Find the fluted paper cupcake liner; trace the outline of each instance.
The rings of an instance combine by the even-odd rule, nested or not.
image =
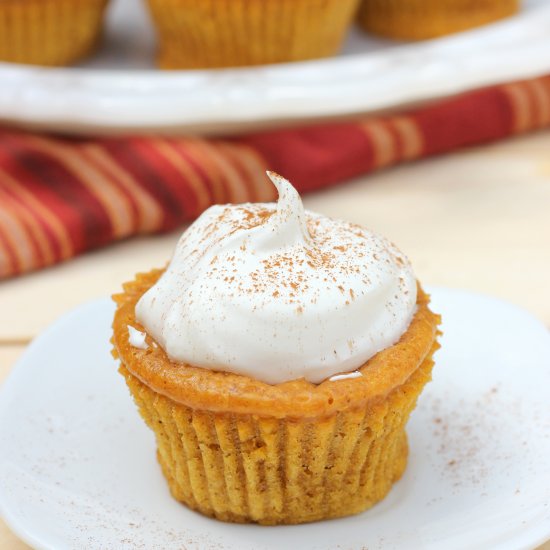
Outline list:
[[[100,35],[103,15],[107,0],[0,0],[0,61],[29,64],[57,66],[71,63],[89,54],[94,48]]]
[[[193,409],[172,400],[152,390],[121,365],[120,371],[124,376],[143,418],[156,435],[158,448],[157,455],[173,496],[194,510],[221,520],[237,522],[257,522],[263,524],[288,524],[308,522],[358,513],[370,507],[384,497],[405,469],[407,456],[406,422],[425,383],[430,379],[433,362],[431,356],[437,345],[406,382],[389,393],[386,397],[373,400],[361,409],[341,411],[325,418],[269,418],[252,415],[213,412]]]
[[[263,64],[309,59],[333,55],[339,49],[347,29],[355,14],[359,0],[278,0],[274,2],[262,0],[148,0],[150,11],[156,24],[160,40],[159,65],[166,69],[186,68],[224,67]]]
[[[358,21],[365,30],[389,37],[400,39],[423,39],[436,37],[476,27],[514,14],[519,9],[519,0],[482,0],[474,2],[470,0],[362,0],[358,14]]]

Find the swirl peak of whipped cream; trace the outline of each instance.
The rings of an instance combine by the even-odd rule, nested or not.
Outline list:
[[[302,378],[317,383],[334,375],[354,371],[376,353],[394,344],[406,330],[414,313],[416,300],[416,281],[409,262],[393,244],[359,226],[305,211],[299,195],[290,183],[276,174],[267,172],[279,192],[279,202],[213,206],[205,211],[180,238],[172,260],[158,282],[143,295],[136,306],[136,317],[172,359],[205,368],[238,373],[272,384]]]

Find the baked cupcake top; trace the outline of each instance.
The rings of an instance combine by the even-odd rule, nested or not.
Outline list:
[[[354,371],[380,351],[394,345],[408,328],[414,313],[417,296],[416,281],[409,262],[393,244],[357,225],[305,211],[297,191],[287,181],[273,173],[268,173],[279,192],[278,203],[212,206],[181,237],[172,260],[155,284],[141,296],[135,307],[136,318],[172,360],[216,371],[234,372],[272,385],[300,378],[317,384],[334,375]]]

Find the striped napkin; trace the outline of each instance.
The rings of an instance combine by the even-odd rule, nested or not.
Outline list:
[[[550,75],[538,78],[499,85],[467,93],[407,112],[385,116],[366,116],[352,121],[274,130],[221,139],[147,136],[81,138],[31,133],[0,127],[0,278],[7,278],[58,263],[81,253],[133,235],[167,231],[195,218],[210,205],[217,203],[275,200],[274,189],[265,176],[265,170],[274,170],[290,180],[301,193],[330,186],[390,165],[450,151],[461,147],[488,142],[550,125]]]

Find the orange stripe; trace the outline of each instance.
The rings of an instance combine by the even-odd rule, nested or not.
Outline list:
[[[185,139],[177,142],[179,147],[183,149],[189,157],[191,157],[206,175],[206,183],[209,187],[212,195],[213,203],[222,203],[229,202],[227,186],[215,163],[209,154],[201,145],[200,140],[194,139]]]
[[[29,136],[28,141],[29,145],[52,156],[62,163],[67,170],[71,172],[88,191],[95,196],[102,206],[110,221],[114,237],[123,237],[132,234],[132,209],[127,198],[111,180],[106,179],[102,173],[97,169],[74,147],[67,146],[35,136]]]
[[[16,261],[15,272],[24,272],[29,271],[36,266],[36,256],[28,234],[18,219],[14,217],[12,213],[0,202],[0,226],[6,239],[8,244],[15,256]]]
[[[55,235],[60,251],[60,259],[65,259],[74,255],[73,245],[67,230],[65,226],[59,218],[50,210],[34,197],[34,195],[22,186],[8,174],[4,172],[0,169],[0,183],[7,187],[10,191],[20,199],[22,203],[26,204],[28,209],[33,211],[33,214],[40,219],[50,228],[52,234]]]
[[[0,195],[7,205],[9,209],[13,210],[22,221],[34,244],[40,251],[41,258],[37,259],[35,267],[42,265],[51,265],[55,260],[55,255],[43,227],[37,222],[37,218],[33,215],[17,200],[10,194],[4,190],[5,188],[0,187]],[[0,180],[2,175],[0,172]]]
[[[16,261],[14,252],[10,243],[5,236],[0,225],[0,278],[4,278],[12,275],[16,273]]]
[[[421,156],[424,146],[424,142],[423,137],[416,122],[411,117],[405,116],[397,116],[389,119],[388,123],[392,125],[400,139],[401,145],[401,157],[406,160],[418,158]]]
[[[234,144],[230,142],[220,142],[218,145],[222,148],[224,152],[239,168],[248,183],[248,189],[251,195],[249,201],[268,201],[275,200],[277,194],[274,186],[268,180],[266,173],[268,166],[266,161],[252,148],[246,145],[240,144]]]
[[[255,186],[255,196],[257,201],[274,201],[277,197],[277,193],[275,188],[268,180],[266,172],[269,168],[268,162],[253,148],[247,145],[240,144],[239,147],[241,158],[245,167],[248,169]]]
[[[374,167],[383,167],[392,163],[396,158],[397,154],[395,140],[391,133],[383,122],[379,120],[373,119],[360,124],[360,128],[370,137],[373,146],[374,154]]]
[[[524,132],[531,128],[533,124],[533,115],[529,97],[528,88],[522,83],[513,83],[504,85],[502,88],[507,95],[512,105],[513,119],[513,133],[519,133]]]
[[[535,125],[540,128],[545,126],[550,123],[550,91],[545,87],[543,79],[534,79],[527,82],[530,92],[534,102],[534,110],[536,114]]]
[[[241,161],[241,156],[239,148],[233,144],[221,141],[218,141],[213,144],[220,154],[237,173],[242,183],[243,189],[246,193],[246,198],[242,198],[242,202],[254,202],[256,199],[256,186],[254,181],[251,177],[250,173],[246,170]]]
[[[122,167],[113,159],[108,150],[98,145],[92,144],[83,146],[87,153],[102,170],[111,178],[115,180],[119,185],[125,189],[132,198],[138,211],[137,227],[139,232],[146,233],[159,230],[163,222],[163,212],[161,207],[155,198],[135,180],[133,176]]]
[[[235,203],[242,203],[250,200],[250,193],[245,180],[221,151],[216,144],[202,140],[195,142],[195,145],[203,150],[205,154],[211,158],[219,173],[225,183],[226,189],[229,196],[229,201]]]
[[[156,149],[159,154],[163,156],[170,164],[183,178],[187,182],[195,197],[197,206],[196,211],[191,213],[192,216],[197,216],[212,204],[212,200],[204,182],[202,181],[195,168],[191,165],[187,159],[178,152],[171,140],[158,138],[151,141],[151,143]]]

